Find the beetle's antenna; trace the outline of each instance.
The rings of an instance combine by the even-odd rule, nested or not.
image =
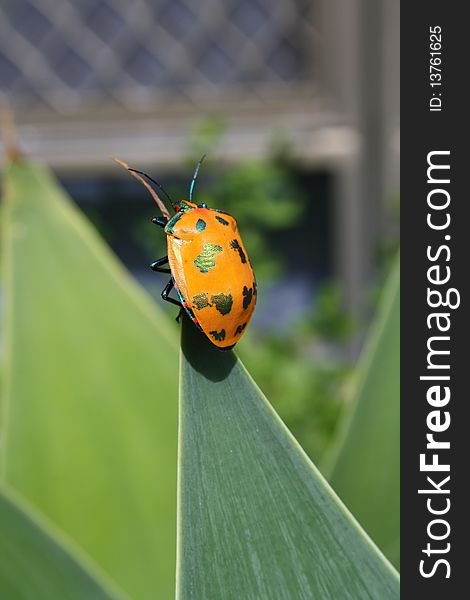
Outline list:
[[[157,185],[159,189],[161,189],[170,202],[172,207],[175,208],[173,202],[169,196],[160,184],[141,171],[138,171],[130,167],[123,161],[115,157],[112,157],[114,161],[123,167],[136,179],[145,186],[155,201],[164,217],[169,220],[170,216],[168,210],[156,192],[140,175],[144,176]]]
[[[156,185],[160,189],[171,204],[173,208],[175,208],[175,204],[169,195],[160,183],[155,180],[147,174],[138,170],[131,168],[128,169],[128,170],[135,173],[139,174],[145,177],[150,181]]]
[[[189,196],[189,201],[192,201],[192,195],[194,187],[199,171],[200,167],[206,156],[206,154],[203,154],[203,155],[199,161],[195,170],[192,181],[190,185]]]

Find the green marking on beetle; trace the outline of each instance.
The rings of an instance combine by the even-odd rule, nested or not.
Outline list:
[[[204,231],[206,228],[206,224],[204,220],[199,218],[196,224],[196,229],[200,232]]]
[[[216,220],[220,222],[222,225],[227,226],[229,225],[229,222],[222,218],[223,217],[215,216]]]
[[[236,330],[234,335],[238,335],[242,333],[245,328],[247,324],[246,322],[241,325],[237,326]]]
[[[222,247],[216,244],[208,243],[204,245],[203,252],[197,256],[197,257],[194,261],[195,266],[203,273],[207,273],[211,268],[215,267],[215,262],[214,258],[217,253],[222,251]]]
[[[225,338],[226,333],[224,329],[223,329],[219,332],[215,331],[211,331],[209,332],[213,337],[216,341],[223,341]]]
[[[214,303],[217,310],[223,315],[230,313],[233,303],[233,299],[231,294],[226,295],[222,293],[212,296],[211,299],[212,303]]]
[[[193,304],[194,308],[198,310],[202,310],[204,308],[211,306],[211,305],[208,298],[207,293],[204,292],[193,297]]]
[[[248,288],[244,285],[243,292],[243,297],[244,295],[243,304],[243,308],[246,310],[250,304],[252,300],[253,294],[253,290],[252,288]]]
[[[230,247],[233,249],[238,252],[238,253],[243,264],[247,262],[245,254],[239,243],[237,239],[231,240]]]

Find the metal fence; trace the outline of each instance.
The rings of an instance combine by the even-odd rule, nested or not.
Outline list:
[[[183,155],[188,130],[195,119],[217,114],[229,116],[231,126],[227,143],[222,152],[227,159],[263,152],[267,142],[266,133],[276,127],[288,131],[299,158],[320,159],[349,150],[351,133],[336,128],[340,120],[321,82],[323,46],[317,39],[318,8],[325,0],[132,0],[4,0],[0,5],[0,95],[14,108],[27,151],[58,168],[104,168],[108,152],[124,154],[134,160],[171,165],[178,163]]]
[[[129,112],[153,111],[170,100],[191,108],[203,106],[212,97],[212,103],[235,93],[259,104],[270,104],[306,91],[314,81],[312,0],[202,0],[194,3],[189,0],[80,0],[10,0],[0,4],[0,88],[20,112],[56,113],[62,115],[85,111],[117,108]]]

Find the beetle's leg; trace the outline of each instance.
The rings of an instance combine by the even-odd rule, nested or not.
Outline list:
[[[150,266],[150,268],[154,271],[164,273],[171,273],[171,269],[160,266],[168,263],[168,256],[165,256],[153,262]]]
[[[179,323],[181,318],[184,313],[184,309],[185,308],[181,307],[176,318],[176,322]]]
[[[182,306],[181,302],[170,297],[169,296],[170,291],[172,290],[174,286],[174,282],[172,278],[170,280],[163,290],[161,294],[162,299],[176,305],[181,308],[182,308]]]
[[[153,223],[163,228],[164,228],[167,222],[167,219],[164,217],[158,216],[160,217],[156,217],[152,218],[152,223]]]

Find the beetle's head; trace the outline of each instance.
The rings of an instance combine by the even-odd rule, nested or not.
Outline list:
[[[175,204],[175,209],[176,213],[182,212],[186,212],[189,210],[198,208],[198,205],[188,200],[182,200]]]

